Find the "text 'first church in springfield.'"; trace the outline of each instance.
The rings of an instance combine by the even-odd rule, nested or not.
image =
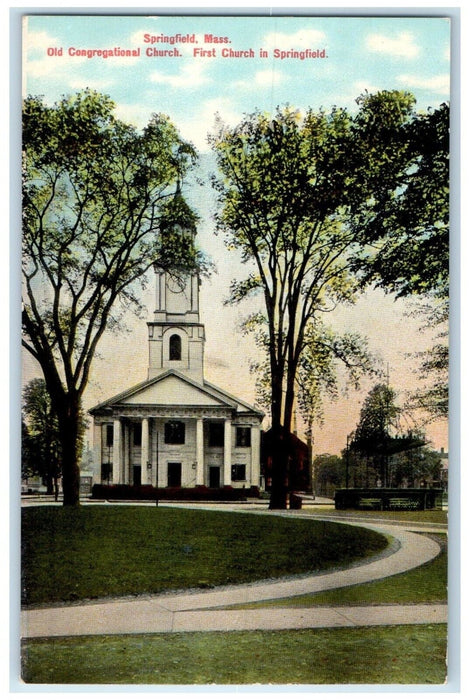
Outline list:
[[[93,420],[93,483],[109,484],[151,485],[161,487],[247,487],[260,485],[260,444],[262,412],[205,380],[204,375],[204,354],[205,332],[199,316],[199,276],[196,271],[182,276],[155,267],[156,279],[155,311],[153,321],[148,322],[148,344],[149,362],[147,379],[90,409]]]

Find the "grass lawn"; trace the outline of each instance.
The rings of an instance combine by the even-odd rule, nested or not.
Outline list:
[[[276,516],[155,507],[109,506],[62,508],[53,506],[29,507],[22,510],[22,601],[27,605],[113,596],[160,592],[170,590],[238,583],[320,570],[346,564],[382,550],[388,545],[385,536],[370,530],[338,523],[286,518]]]
[[[23,680],[28,683],[81,684],[222,684],[444,684],[446,675],[446,625],[403,626],[395,627],[258,632],[200,633],[65,638],[29,641],[23,645]]]
[[[297,607],[354,605],[395,604],[446,603],[447,599],[447,562],[446,537],[435,538],[441,541],[442,551],[440,555],[430,562],[407,572],[376,581],[310,594],[235,606],[230,606],[237,609],[242,608],[247,609],[273,607]]]
[[[368,510],[336,510],[334,505],[317,506],[303,505],[302,510],[306,512],[323,515],[326,517],[336,516],[344,518],[351,517],[360,517],[366,519],[371,519],[394,520],[402,522],[431,523],[447,525],[448,521],[448,512],[440,510],[410,511],[390,511]]]

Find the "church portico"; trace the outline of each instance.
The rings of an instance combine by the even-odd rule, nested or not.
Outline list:
[[[199,318],[199,281],[197,273],[175,277],[169,272],[156,269],[156,306],[153,320],[148,323],[148,371],[146,380],[97,405],[90,411],[94,421],[94,482],[108,484],[152,485],[162,488],[189,488],[199,486],[218,488],[226,486],[247,487],[260,485],[260,430],[263,413],[207,381],[204,376],[204,354],[205,332]]]
[[[233,408],[215,407],[211,409],[191,407],[122,406],[114,406],[115,415],[97,415],[105,412],[95,409],[95,424],[100,427],[95,439],[96,451],[94,460],[101,463],[100,478],[101,483],[127,483],[135,485],[147,484],[162,487],[192,487],[204,485],[214,487],[259,485],[259,419],[255,416],[233,417]]]

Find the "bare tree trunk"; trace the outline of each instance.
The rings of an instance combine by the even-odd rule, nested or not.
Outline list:
[[[307,443],[308,474],[308,491],[314,493],[314,486],[313,463],[313,426],[312,428],[313,421],[311,417],[309,417],[307,429],[306,433]]]
[[[78,396],[74,394],[68,394],[59,402],[60,410],[58,410],[59,436],[61,446],[62,466],[63,506],[79,506],[80,482],[79,457],[78,450],[80,431],[80,404]]]
[[[269,509],[274,510],[285,510],[287,507],[288,483],[287,464],[288,466],[288,449],[285,439],[285,431],[281,421],[282,411],[282,373],[278,372],[275,377],[273,373],[272,386],[272,425],[271,429],[272,439],[272,483]]]

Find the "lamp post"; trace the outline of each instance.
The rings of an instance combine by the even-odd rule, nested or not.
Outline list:
[[[159,439],[158,428],[156,428],[156,506],[158,506],[158,498],[159,478]]]

